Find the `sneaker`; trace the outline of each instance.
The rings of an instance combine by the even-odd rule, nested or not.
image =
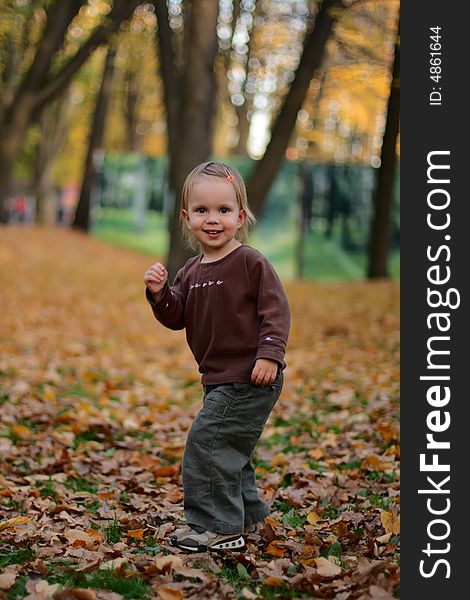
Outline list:
[[[262,522],[255,523],[245,526],[244,530],[244,534],[246,535],[250,535],[254,534],[261,535],[261,531],[264,527],[264,521],[260,521]]]
[[[178,531],[170,537],[171,545],[188,552],[200,552],[225,550],[240,551],[245,548],[245,540],[241,534],[220,534],[208,531],[201,527],[193,526]]]

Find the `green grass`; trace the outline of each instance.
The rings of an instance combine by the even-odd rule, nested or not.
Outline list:
[[[121,209],[106,207],[101,207],[97,212],[97,217],[93,233],[95,237],[111,244],[139,251],[150,255],[164,257],[168,244],[168,233],[166,227],[165,220],[162,214],[151,211],[147,212],[146,216],[145,231],[138,231],[133,224],[133,215],[131,209]]]
[[[97,210],[97,216],[93,234],[97,238],[108,243],[138,251],[156,258],[165,259],[169,238],[164,215],[152,211],[147,211],[145,227],[142,232],[135,229],[132,210],[102,207]],[[304,278],[325,281],[359,281],[365,278],[366,264],[367,260],[364,252],[344,252],[336,236],[329,240],[322,233],[312,232],[307,237],[305,247],[305,267]],[[287,220],[282,229],[277,225],[273,229],[266,224],[258,225],[247,242],[266,256],[272,263],[281,278],[292,279],[297,277],[296,260],[297,244],[295,223]],[[398,279],[400,274],[400,255],[398,251],[393,251],[390,256],[389,270],[392,279]]]
[[[30,547],[27,546],[19,548],[14,548],[10,550],[4,549],[0,547],[0,572],[7,566],[13,564],[22,564],[29,561],[33,560],[35,555],[34,551]]]
[[[125,598],[131,600],[149,598],[150,589],[148,584],[136,576],[126,576],[120,572],[110,569],[98,570],[88,574],[78,573],[73,569],[73,565],[65,563],[57,563],[50,567],[50,572],[46,579],[51,584],[60,584],[64,589],[77,587],[84,588],[92,588],[100,590],[110,590],[121,595]]]

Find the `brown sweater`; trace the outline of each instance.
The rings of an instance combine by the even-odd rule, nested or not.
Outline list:
[[[267,358],[278,362],[281,369],[285,368],[284,356],[290,325],[290,312],[287,298],[281,283],[272,266],[263,255],[249,246],[241,245],[220,260],[202,264],[200,256],[190,258],[178,272],[172,286],[165,285],[161,299],[157,303],[151,291],[146,287],[146,295],[155,316],[164,326],[174,330],[186,328],[186,338],[198,364],[203,384],[236,383],[250,383],[252,370],[257,358]]]

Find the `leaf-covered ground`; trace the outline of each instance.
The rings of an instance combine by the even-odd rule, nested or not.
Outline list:
[[[255,460],[261,493],[272,508],[262,535],[249,539],[246,553],[186,555],[167,545],[166,538],[182,521],[181,458],[188,429],[201,404],[199,377],[182,332],[170,332],[156,322],[144,298],[143,274],[150,259],[68,231],[4,227],[0,232],[0,458],[0,599],[79,599],[160,598],[164,600],[238,598],[333,598],[337,600],[390,600],[399,596],[399,289],[396,283],[315,284],[286,283],[293,316],[284,388],[256,450]]]

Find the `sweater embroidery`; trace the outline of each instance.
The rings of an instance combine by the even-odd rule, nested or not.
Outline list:
[[[213,284],[220,285],[224,283],[224,282],[220,280],[217,280],[216,282],[209,280],[210,281],[199,283],[191,284],[189,289],[191,290],[195,288],[210,286],[215,285]]]

